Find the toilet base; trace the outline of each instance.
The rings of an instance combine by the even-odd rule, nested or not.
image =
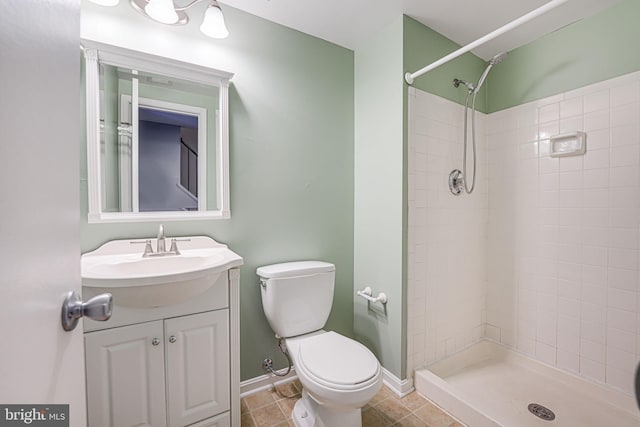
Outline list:
[[[352,411],[344,412],[331,411],[328,407],[318,404],[303,388],[302,396],[294,406],[292,413],[292,417],[297,427],[362,427],[362,422],[361,409],[359,408]]]

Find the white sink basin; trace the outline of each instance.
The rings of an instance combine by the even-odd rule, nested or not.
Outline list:
[[[165,277],[201,270],[217,264],[224,259],[224,255],[213,250],[183,250],[180,255],[148,258],[141,258],[139,254],[109,255],[87,259],[83,273],[84,277],[112,281],[111,286],[121,286],[122,281],[133,279],[146,279],[150,277],[155,281],[157,277]]]
[[[223,245],[207,237],[200,236],[180,239],[190,239],[178,243],[180,254],[142,258],[143,245],[132,245],[130,240],[120,240],[108,242],[96,250],[82,255],[81,260],[82,285],[112,294],[116,305],[146,308],[177,304],[199,295],[209,289],[220,275],[228,269],[242,265],[242,258]],[[152,239],[152,246],[156,247],[156,239]]]

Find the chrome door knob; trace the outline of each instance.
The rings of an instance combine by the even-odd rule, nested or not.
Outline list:
[[[160,344],[160,339],[158,338],[153,338],[152,343],[152,345],[157,346]]]
[[[177,340],[178,339],[174,336],[170,336],[169,341],[171,343],[175,343]]]
[[[112,294],[107,293],[98,295],[90,299],[86,302],[82,302],[80,295],[76,292],[69,292],[64,301],[62,307],[61,320],[64,331],[72,331],[77,325],[78,321],[81,317],[86,316],[94,320],[101,321],[109,320],[112,314],[113,302]]]

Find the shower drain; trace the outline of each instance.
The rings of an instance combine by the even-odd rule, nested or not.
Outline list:
[[[542,405],[534,403],[528,404],[528,410],[533,414],[543,420],[550,421],[554,420],[555,416],[554,412]]]

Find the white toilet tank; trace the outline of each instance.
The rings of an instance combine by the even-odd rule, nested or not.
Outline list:
[[[328,318],[332,307],[335,276],[335,268],[334,264],[318,261],[300,261],[264,266],[257,269],[257,274],[260,278],[262,302],[266,317],[271,327],[278,336],[285,338],[309,333],[323,328]]]

